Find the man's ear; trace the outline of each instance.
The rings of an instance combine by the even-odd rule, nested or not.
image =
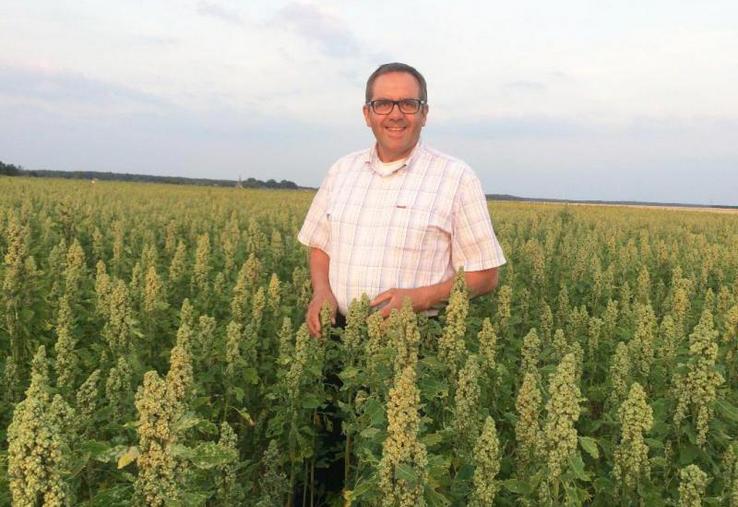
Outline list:
[[[370,110],[369,112],[369,107],[365,104],[362,109],[363,114],[364,116],[365,122],[367,126],[371,126],[369,118]]]
[[[423,106],[423,113],[422,126],[425,126],[427,118],[427,115],[429,110],[429,106],[427,104]]]

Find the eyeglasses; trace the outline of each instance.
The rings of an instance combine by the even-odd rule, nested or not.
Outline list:
[[[398,100],[381,99],[369,101],[365,104],[370,107],[375,114],[383,115],[387,115],[391,113],[395,105],[397,105],[400,111],[405,114],[415,114],[419,112],[421,107],[426,104],[426,100],[416,99],[404,99]]]

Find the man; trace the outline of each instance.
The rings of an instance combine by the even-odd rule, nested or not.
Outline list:
[[[494,290],[498,279],[497,267],[506,262],[492,227],[485,198],[478,179],[465,163],[431,149],[419,141],[428,113],[427,89],[424,77],[411,66],[399,63],[381,65],[368,79],[363,115],[376,140],[375,147],[344,156],[332,166],[314,199],[298,237],[299,241],[310,247],[309,259],[313,296],[306,313],[308,328],[314,337],[320,334],[320,310],[325,302],[329,302],[335,323],[336,312],[346,315],[350,302],[365,293],[385,318],[408,297],[415,311],[434,313],[440,304],[448,299],[456,270],[463,267],[471,295],[476,296]]]

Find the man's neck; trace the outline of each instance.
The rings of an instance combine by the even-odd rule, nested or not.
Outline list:
[[[399,153],[387,153],[382,150],[378,143],[375,143],[375,147],[378,159],[384,164],[395,162],[399,160],[404,160],[408,159],[419,143],[418,142],[411,148],[405,152]]]
[[[394,173],[398,170],[406,165],[407,158],[403,158],[392,162],[383,162],[379,160],[376,161],[373,168],[374,171],[382,176],[388,176]]]

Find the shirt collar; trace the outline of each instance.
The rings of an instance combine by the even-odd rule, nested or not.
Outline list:
[[[422,152],[424,148],[422,141],[419,139],[412,151],[410,153],[405,164],[394,171],[394,173],[406,167],[410,167],[415,162]],[[367,150],[364,157],[364,163],[368,165],[373,171],[375,166],[382,163],[378,156],[376,142],[373,147]]]

